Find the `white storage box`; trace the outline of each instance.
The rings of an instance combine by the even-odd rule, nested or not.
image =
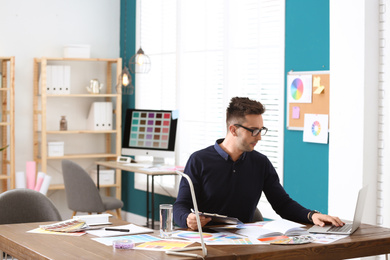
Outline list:
[[[66,45],[64,48],[64,58],[90,58],[90,45],[79,45],[73,44],[71,45]]]
[[[63,156],[64,154],[64,142],[48,142],[48,156]]]
[[[87,225],[96,225],[111,224],[109,221],[109,217],[113,216],[110,214],[94,214],[92,215],[77,215],[72,217],[72,219],[79,219],[85,221]]]
[[[99,172],[99,185],[110,185],[115,183],[115,170],[111,169],[100,169]],[[94,182],[97,183],[97,170],[91,170],[90,173],[90,175]]]

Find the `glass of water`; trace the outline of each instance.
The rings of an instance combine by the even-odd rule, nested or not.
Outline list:
[[[173,230],[173,205],[171,204],[160,204],[160,237],[164,239],[171,238]]]

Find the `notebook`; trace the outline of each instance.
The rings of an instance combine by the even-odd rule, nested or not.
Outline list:
[[[325,225],[324,227],[316,226],[316,225],[312,227],[308,230],[310,233],[315,233],[336,234],[349,235],[356,231],[359,226],[360,226],[362,217],[364,210],[364,206],[367,194],[368,185],[359,190],[359,192],[355,210],[353,221],[352,223],[347,223],[342,227],[338,227],[330,225]]]

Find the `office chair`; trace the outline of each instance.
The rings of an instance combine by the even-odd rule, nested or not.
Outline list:
[[[263,221],[264,220],[262,215],[259,209],[257,208],[256,208],[253,219],[253,222]]]
[[[0,224],[26,223],[35,222],[57,221],[61,221],[62,219],[57,209],[50,199],[43,194],[37,191],[29,189],[12,189],[4,192],[0,194]],[[15,259],[7,253],[0,251],[2,259]]]
[[[37,191],[29,189],[14,189],[3,192],[0,196],[0,224],[26,223],[33,222],[58,221],[62,220],[60,215],[57,209],[50,199],[41,193]]]
[[[101,195],[94,182],[87,172],[77,164],[68,160],[62,160],[62,169],[68,208],[74,211],[72,217],[79,212],[88,212],[89,214],[96,213],[100,213],[116,209],[116,214],[118,219],[121,219],[121,214],[120,210],[123,206],[123,202],[121,200],[111,197]]]

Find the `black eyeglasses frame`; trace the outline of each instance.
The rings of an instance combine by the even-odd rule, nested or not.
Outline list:
[[[259,134],[261,134],[261,136],[267,135],[266,134],[268,130],[268,128],[263,126],[262,128],[258,129],[254,129],[248,128],[240,124],[234,124],[234,126],[239,127],[241,127],[246,130],[250,132],[253,137],[255,137]]]

